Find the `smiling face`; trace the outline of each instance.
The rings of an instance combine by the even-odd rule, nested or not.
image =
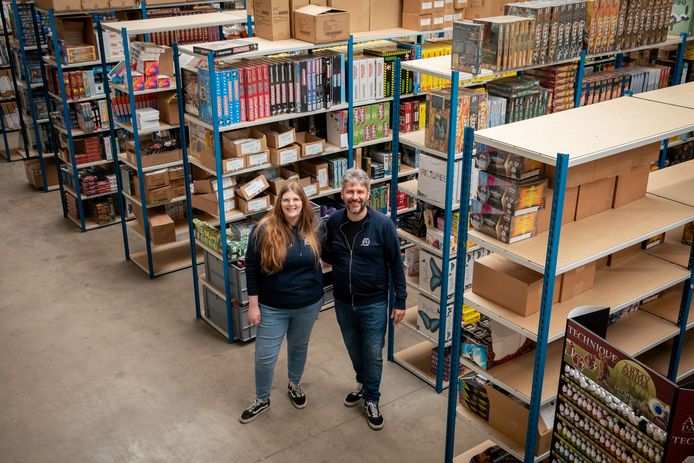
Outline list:
[[[370,195],[369,189],[364,185],[358,183],[346,182],[342,186],[341,196],[350,215],[355,216],[360,215],[365,211],[366,205]]]
[[[296,224],[301,213],[302,209],[302,202],[300,197],[294,192],[290,190],[287,190],[281,199],[281,205],[282,211],[287,222],[292,225]]]

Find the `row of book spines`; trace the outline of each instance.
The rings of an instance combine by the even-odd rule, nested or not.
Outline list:
[[[173,31],[167,31],[151,33],[150,35],[150,39],[152,43],[160,45],[170,45],[175,42],[180,45],[211,42],[220,40],[219,31],[219,27],[209,27],[205,28],[198,28]]]
[[[116,119],[120,122],[130,121],[131,117],[134,112],[131,108],[130,99],[128,95],[120,95],[116,96],[112,96],[111,100],[112,110]],[[135,103],[135,109],[153,108],[157,108],[157,99],[152,95],[134,95]]]
[[[506,112],[506,124],[540,116],[546,114],[552,91],[542,88],[536,94],[520,97],[507,99]]]

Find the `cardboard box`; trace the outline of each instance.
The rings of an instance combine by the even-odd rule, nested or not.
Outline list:
[[[257,212],[262,212],[270,207],[270,199],[268,195],[261,195],[263,196],[256,197],[250,200],[247,200],[241,197],[237,198],[237,207],[242,213],[247,214]]]
[[[122,8],[135,7],[137,3],[136,4],[136,0],[109,0],[109,4],[110,8]]]
[[[292,144],[296,141],[296,133],[295,128],[279,123],[267,125],[258,127],[258,130],[264,134],[266,138],[266,142],[268,147],[276,149],[282,148]]]
[[[425,197],[429,200],[443,204],[445,203],[445,187],[447,180],[447,160],[421,153],[419,159],[418,193]],[[455,173],[453,181],[453,198],[459,198],[461,186],[460,175],[461,171],[459,161],[456,161],[454,168]]]
[[[300,148],[300,154],[302,158],[305,157],[314,156],[320,154],[324,151],[324,140],[308,132],[296,132],[296,142]]]
[[[420,31],[432,30],[433,26],[433,19],[431,14],[422,14],[422,15],[414,13],[402,13],[402,27],[405,29]]]
[[[442,286],[442,273],[443,267],[441,258],[422,249],[419,254],[419,288],[430,295],[440,298]],[[453,295],[455,291],[456,259],[454,258],[449,260],[448,265],[448,283],[447,290],[449,296]]]
[[[236,192],[238,196],[248,201],[252,200],[254,198],[259,195],[264,191],[269,188],[269,184],[264,175],[262,174],[258,176],[242,185],[241,185],[236,188]]]
[[[644,197],[646,194],[650,170],[650,165],[646,164],[639,166],[630,168],[628,172],[623,173],[617,176],[616,181],[612,206],[614,208],[620,207]]]
[[[295,38],[313,43],[325,43],[348,40],[349,36],[349,13],[344,11],[333,8],[315,5],[309,5],[294,11],[295,29]]]
[[[505,4],[513,3],[517,0],[469,0],[465,8],[465,19],[475,19],[498,16],[504,15]]]
[[[539,211],[531,212],[519,215],[507,214],[494,208],[487,204],[473,198],[471,203],[470,216],[470,226],[474,229],[506,243],[512,243],[527,239],[536,235],[538,227],[538,219]]]
[[[174,150],[158,153],[143,155],[140,157],[143,168],[156,167],[154,166],[180,161],[182,160],[182,152],[179,148]],[[134,165],[137,165],[137,160],[133,141],[126,142],[126,155],[129,162]]]
[[[370,0],[328,0],[328,6],[334,8],[345,11],[349,13],[349,32],[353,32],[370,31],[370,10]]]
[[[301,161],[299,164],[300,171],[309,175],[315,178],[318,184],[318,189],[329,188],[329,172],[328,163],[320,159],[311,160]]]
[[[420,15],[423,14],[431,14],[435,11],[434,8],[434,0],[403,0],[402,5],[402,9],[403,13],[412,13]]]
[[[293,11],[300,8],[310,4],[310,0],[289,0],[290,10],[290,14],[291,36],[295,38],[295,23]]]
[[[562,275],[561,282],[561,293],[559,298],[559,302],[563,302],[589,290],[593,287],[595,278],[596,266],[596,262],[592,262],[565,273]]]
[[[248,128],[222,133],[223,154],[232,157],[239,157],[251,154],[258,153],[267,149],[267,145],[266,138],[264,133],[254,128]]]
[[[169,179],[172,183],[177,180],[184,180],[185,174],[183,167],[173,167],[168,169]]]
[[[217,184],[217,180],[215,177],[210,177],[212,178],[198,180],[194,180],[193,185],[193,190],[195,194],[210,193],[216,193],[218,188]],[[231,189],[233,192],[233,186],[235,186],[235,177],[223,177],[223,189]]]
[[[445,10],[445,0],[433,0],[433,12],[436,13],[443,13]]]
[[[146,203],[149,205],[170,201],[173,197],[171,188],[168,186],[152,189],[146,189]],[[136,178],[134,182],[134,189],[135,197],[141,200],[141,195],[139,189],[139,183]]]
[[[177,241],[176,240],[175,222],[164,212],[157,212],[153,209],[148,211],[148,215],[150,230],[150,238],[153,244],[159,245]]]
[[[480,202],[488,204],[493,208],[510,215],[520,215],[539,210],[544,205],[547,187],[547,179],[536,177],[521,181],[517,181],[494,175],[484,171],[479,171],[476,197]]]
[[[432,28],[433,30],[437,30],[441,29],[445,27],[445,15],[442,11],[438,13],[433,13],[432,16]]]
[[[284,148],[276,149],[270,149],[270,161],[272,165],[276,167],[288,164],[299,161],[301,147],[297,144],[293,144]]]
[[[491,386],[486,386],[486,389],[489,402],[489,424],[508,438],[524,448],[527,432],[527,424],[529,415],[529,411],[524,404],[515,399],[505,395]],[[552,428],[549,428],[543,419],[541,413],[538,422],[538,428],[537,445],[535,451],[535,455],[540,455],[549,451],[550,449],[552,437]],[[554,404],[549,404],[548,407],[554,407]]]
[[[97,40],[95,35],[93,22],[91,17],[69,18],[71,19],[57,17],[55,20],[56,32],[60,49],[60,55],[64,64],[70,64],[96,60],[96,52]],[[58,52],[55,49],[53,53]]]
[[[286,177],[277,177],[273,178],[268,181],[269,185],[269,189],[274,195],[278,195],[283,186],[290,183],[295,182],[299,183],[300,179],[299,174],[293,174]]]
[[[178,99],[175,92],[161,92],[157,96],[159,112],[159,119],[163,122],[168,124],[177,126],[180,122],[179,114]]]
[[[596,261],[596,271],[597,271],[607,266],[608,266],[608,264],[609,256],[604,256]]]
[[[60,0],[38,0],[34,2],[38,8],[45,10],[53,9],[57,12],[70,11],[79,11],[83,9],[83,7],[80,1]]]
[[[269,40],[282,40],[291,38],[291,29],[290,20],[291,12],[289,6],[289,0],[253,0],[254,18],[255,23],[254,32],[256,36]]]
[[[109,0],[81,0],[82,10],[88,11],[89,10],[105,10],[109,9],[110,5]]]
[[[270,157],[269,150],[264,150],[264,151],[246,156],[246,164],[248,168],[260,166],[269,163]]]
[[[370,0],[370,15],[369,24],[370,30],[380,30],[392,28],[397,28],[401,27],[402,13],[402,0]]]
[[[468,0],[454,0],[454,2],[453,6],[455,10],[466,8],[468,5]]]
[[[542,293],[543,275],[511,261],[497,254],[491,254],[475,261],[473,273],[472,291],[522,316],[526,317],[539,311]],[[503,292],[498,290],[504,288]]]
[[[43,188],[43,180],[41,174],[39,159],[29,159],[24,161],[25,172],[28,183],[38,189]],[[55,160],[52,158],[44,158],[44,169],[46,176],[46,180],[49,187],[58,185],[58,179],[55,164]]]
[[[566,188],[563,206],[562,219],[562,225],[575,221],[575,216],[578,197],[578,187]],[[543,232],[549,230],[553,197],[553,190],[548,188],[545,203],[545,207],[538,212],[538,223],[537,232],[538,234]]]
[[[569,168],[567,177],[566,186],[568,188],[573,187],[592,182],[595,178],[595,162],[588,162]],[[554,188],[555,166],[549,165],[545,165],[545,173],[548,179],[548,184],[549,188]]]
[[[220,213],[218,193],[207,193],[205,194],[197,194],[191,196],[191,207],[218,217]],[[236,201],[235,197],[225,198],[224,200],[225,210],[227,213],[236,209]]]
[[[577,206],[576,209],[575,220],[578,221],[590,216],[598,214],[611,208],[614,192],[616,177],[611,177],[580,185],[578,192]]]
[[[170,185],[169,173],[167,169],[163,169],[157,171],[144,173],[144,185],[146,190],[150,190],[163,187]]]
[[[641,246],[640,244],[635,244],[624,249],[616,252],[608,256],[607,265],[611,267],[618,265],[628,260],[632,257],[639,253]]]
[[[320,188],[318,183],[313,181],[314,180],[311,176],[300,180],[299,182],[303,189],[307,197],[311,197],[318,194]]]

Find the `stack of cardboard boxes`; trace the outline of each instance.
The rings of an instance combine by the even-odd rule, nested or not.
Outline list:
[[[563,224],[582,220],[610,209],[624,206],[645,196],[651,164],[657,160],[659,155],[659,144],[656,143],[570,168],[568,173],[562,218]],[[539,312],[543,275],[506,259],[499,255],[494,254],[476,261],[473,276],[472,291],[504,307],[525,317]],[[641,246],[637,244],[567,272],[556,278],[554,293],[554,302],[564,302],[593,288],[596,272],[603,267],[620,265],[638,252]],[[553,192],[547,189],[546,207],[538,211],[537,227],[539,232],[547,231],[549,225]],[[554,166],[544,166],[550,185],[554,182]],[[502,292],[498,291],[499,286],[506,289]]]
[[[465,15],[465,9],[468,2],[457,0],[404,0],[402,7],[402,27],[406,29],[421,31],[434,30],[439,30],[443,28],[448,28],[453,26],[453,21],[461,21]]]
[[[180,198],[185,196],[185,189],[184,172],[182,167],[173,167],[175,168],[162,169],[143,173],[146,202],[151,205],[170,201],[175,198]],[[139,190],[139,182],[137,175],[133,175],[131,182],[134,194],[138,199],[142,196]]]
[[[38,0],[35,5],[43,10],[54,9],[56,12],[98,10],[106,10],[110,8],[124,8],[135,7],[137,4],[136,0]],[[167,1],[165,2],[155,0],[149,0],[146,4],[161,3],[171,3]]]

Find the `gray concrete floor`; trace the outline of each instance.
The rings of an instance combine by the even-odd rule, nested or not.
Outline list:
[[[443,462],[447,394],[437,395],[432,388],[397,365],[388,363],[384,369],[382,407],[387,426],[377,433],[368,428],[360,408],[348,409],[342,405],[343,396],[353,387],[353,377],[332,310],[321,313],[314,330],[304,380],[310,405],[304,410],[294,410],[286,396],[286,360],[283,352],[276,370],[271,409],[249,425],[239,424],[238,415],[254,398],[253,344],[230,345],[206,323],[195,319],[191,271],[186,270],[152,280],[124,258],[120,225],[80,234],[72,222],[62,218],[58,192],[42,194],[26,185],[22,163],[0,164],[0,400],[0,461],[5,462],[294,462]],[[457,454],[481,441],[482,437],[458,421]],[[399,327],[396,348],[417,340],[407,330]]]

